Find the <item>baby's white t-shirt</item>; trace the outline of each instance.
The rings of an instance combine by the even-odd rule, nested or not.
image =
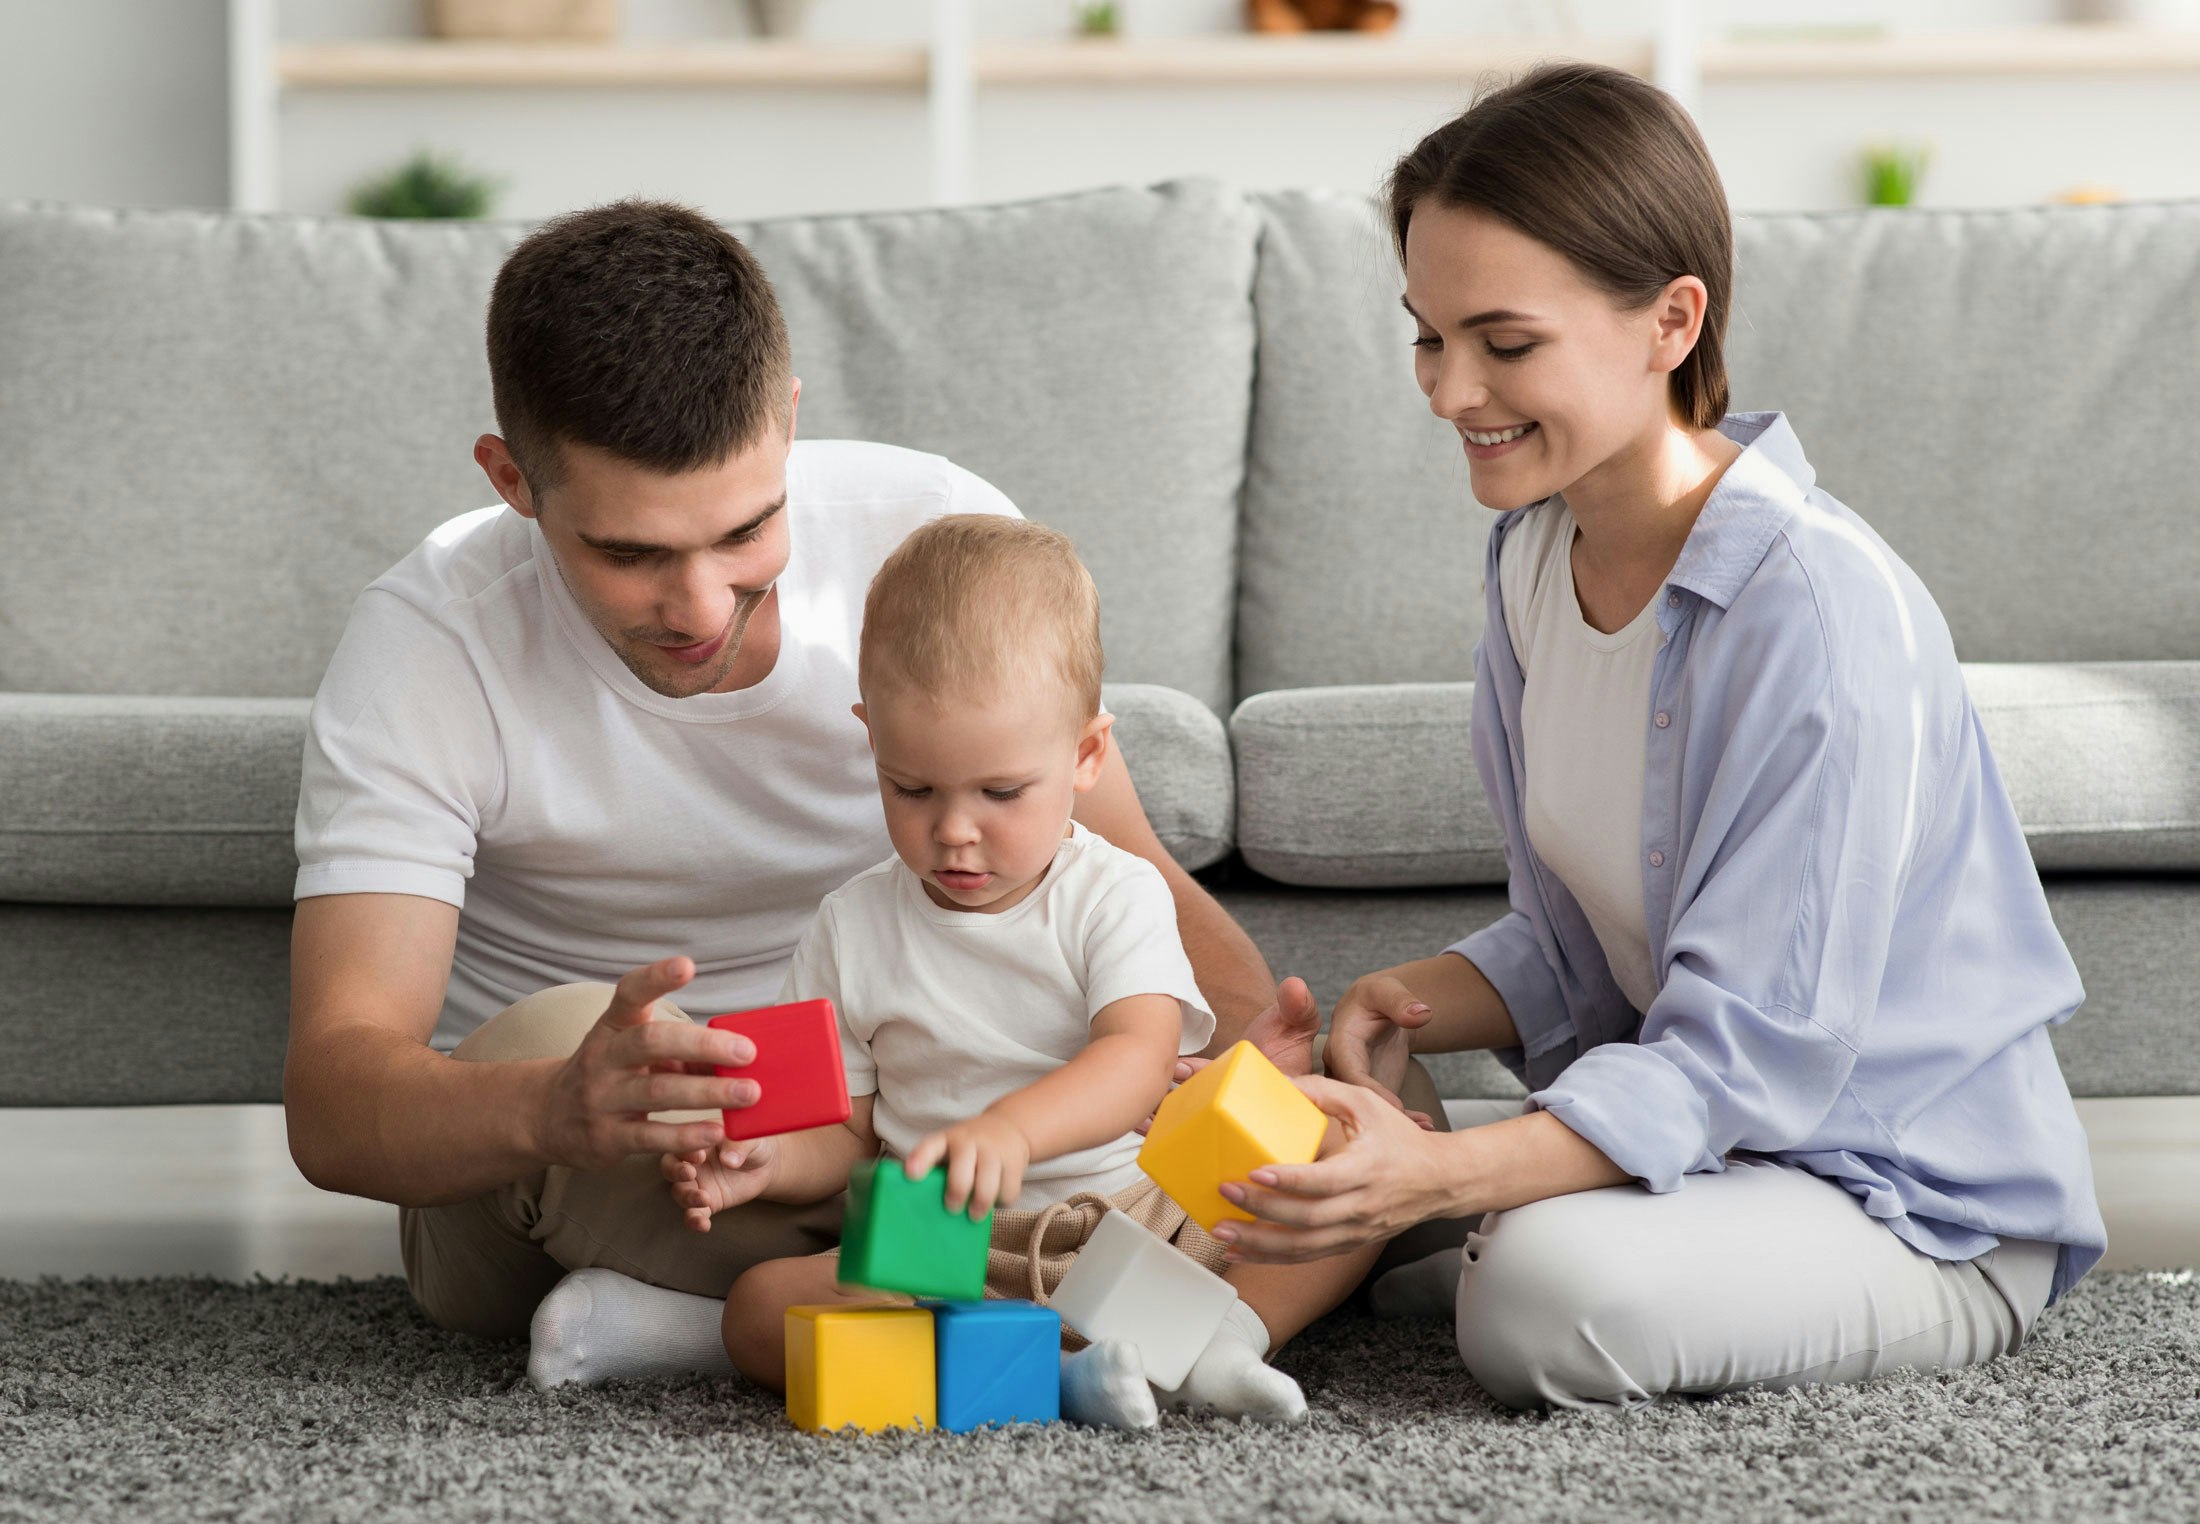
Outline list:
[[[850,1095],[876,1094],[872,1122],[881,1142],[902,1158],[925,1136],[978,1115],[995,1101],[1061,1067],[1084,1050],[1093,1017],[1114,1001],[1143,993],[1174,996],[1182,1014],[1178,1053],[1196,1053],[1211,1040],[1215,1026],[1180,941],[1171,893],[1157,868],[1073,823],[1040,885],[1024,900],[999,914],[943,909],[926,896],[921,880],[897,858],[888,858],[825,898],[793,957],[781,999],[832,999],[838,1012]],[[1041,1207],[1086,1190],[1111,1193],[1142,1178],[1134,1161],[1143,1139],[1134,1131],[1098,1146],[1029,1165],[1015,1208]]]
[[[768,1004],[820,899],[890,849],[865,731],[851,713],[864,592],[881,561],[914,529],[947,512],[1016,513],[999,490],[938,456],[858,441],[797,441],[786,465],[791,559],[777,585],[783,645],[771,672],[741,691],[668,699],[637,680],[572,599],[536,524],[499,505],[449,521],[360,596],[312,707],[296,826],[298,898],[359,892],[423,895],[461,907],[454,962],[433,1045],[447,1051],[489,1016],[543,987],[580,980],[614,981],[629,969],[678,953],[694,958],[698,975],[677,1001],[697,1017]]]
[[[1577,523],[1561,497],[1528,512],[1511,528],[1500,551],[1500,588],[1506,625],[1525,680],[1522,719],[1526,774],[1524,821],[1530,845],[1580,903],[1620,988],[1637,1010],[1647,1010],[1661,984],[1649,950],[1641,847],[1651,683],[1655,659],[1664,642],[1654,597],[1622,630],[1604,634],[1583,618],[1570,565]]]

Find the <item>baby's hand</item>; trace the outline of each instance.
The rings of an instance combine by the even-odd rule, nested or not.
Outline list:
[[[1012,1202],[1020,1195],[1024,1170],[1030,1161],[1030,1144],[1019,1128],[1002,1117],[987,1113],[922,1139],[907,1158],[906,1171],[910,1179],[920,1178],[944,1158],[947,1168],[944,1203],[949,1212],[962,1211],[967,1203],[971,1219],[980,1220],[999,1202]]]
[[[762,1138],[742,1141],[725,1140],[714,1148],[661,1156],[660,1171],[672,1186],[672,1193],[689,1228],[708,1233],[714,1215],[760,1197],[770,1185],[777,1159],[775,1139]]]

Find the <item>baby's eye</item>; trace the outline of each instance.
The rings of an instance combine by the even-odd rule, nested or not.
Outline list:
[[[919,799],[927,797],[931,791],[929,787],[909,788],[894,782],[891,786],[896,796],[905,799]]]
[[[1025,791],[1025,786],[1020,785],[1013,788],[1003,789],[985,789],[986,796],[998,802],[1010,802],[1020,797]]]

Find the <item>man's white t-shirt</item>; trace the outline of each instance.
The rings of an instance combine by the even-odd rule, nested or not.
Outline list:
[[[904,1158],[923,1137],[981,1113],[995,1101],[1062,1067],[1087,1046],[1092,1018],[1118,999],[1145,994],[1174,996],[1182,1014],[1178,1053],[1196,1053],[1211,1040],[1215,1026],[1180,941],[1171,893],[1157,868],[1073,823],[1040,885],[1026,899],[998,914],[944,909],[928,898],[917,875],[892,856],[825,898],[795,954],[780,999],[830,999],[838,1012],[850,1095],[875,1094],[873,1126],[886,1148]],[[1015,1208],[1039,1208],[1084,1190],[1112,1193],[1142,1178],[1135,1161],[1143,1139],[1134,1131],[1100,1145],[1029,1165]]]
[[[1665,638],[1657,623],[1655,597],[1623,629],[1608,634],[1592,628],[1582,616],[1570,565],[1577,523],[1561,497],[1522,516],[1501,546],[1499,571],[1505,620],[1525,682],[1522,717],[1526,769],[1525,826],[1531,846],[1580,903],[1622,991],[1638,1011],[1646,1010],[1661,986],[1648,945],[1641,841],[1652,669]]]
[[[575,980],[614,981],[629,969],[678,952],[694,957],[698,973],[678,1002],[696,1016],[769,1004],[820,898],[890,849],[866,736],[851,712],[863,598],[877,566],[916,527],[950,512],[1017,513],[1004,494],[941,457],[866,442],[801,441],[786,466],[791,560],[777,584],[782,643],[774,668],[756,685],[736,692],[667,699],[637,680],[572,599],[536,524],[501,506],[466,514],[442,526],[359,598],[312,708],[297,821],[297,898],[362,892],[423,895],[461,907],[454,964],[433,1044],[446,1052],[489,1016],[536,990]]]

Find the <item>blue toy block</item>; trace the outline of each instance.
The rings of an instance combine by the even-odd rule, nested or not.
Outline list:
[[[937,1382],[937,1424],[942,1431],[965,1432],[988,1425],[1054,1421],[1059,1418],[1061,1320],[1052,1310],[1021,1300],[990,1300],[981,1302],[926,1302],[934,1317]]]

